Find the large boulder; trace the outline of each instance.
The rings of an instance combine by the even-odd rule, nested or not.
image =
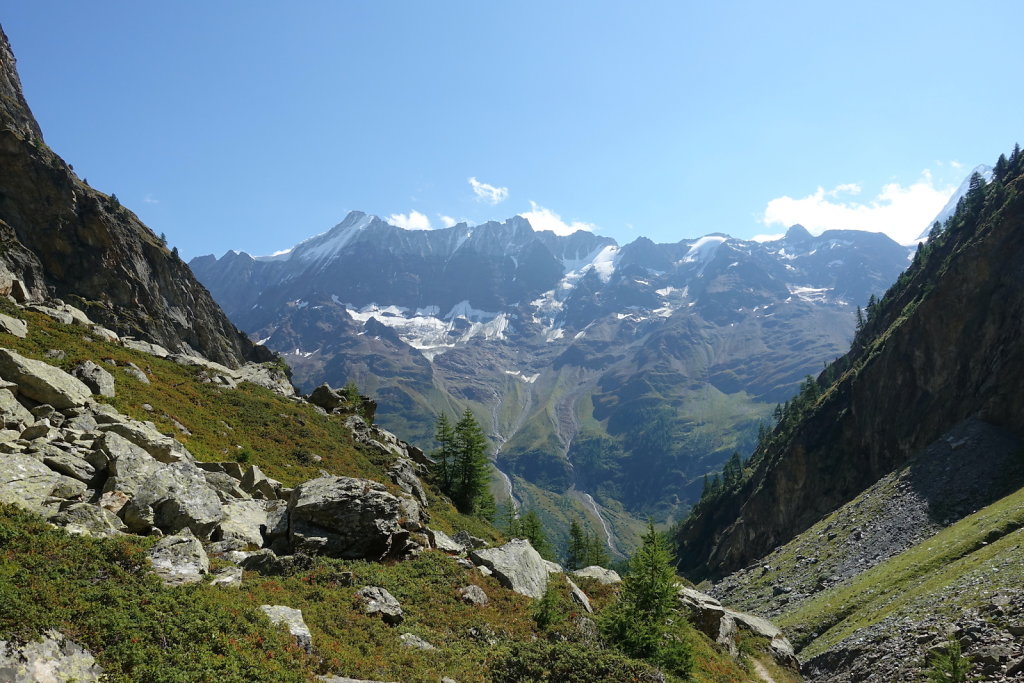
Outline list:
[[[128,529],[123,522],[117,515],[102,507],[88,503],[81,502],[72,504],[55,515],[50,517],[49,521],[62,527],[70,533],[81,535],[91,535],[104,536],[115,535]]]
[[[123,519],[132,531],[146,531],[153,526],[167,533],[176,533],[188,528],[197,538],[208,539],[221,521],[223,515],[219,498],[215,490],[207,484],[201,470],[187,463],[174,463],[166,465],[161,464],[139,485],[134,497],[123,510]]]
[[[101,435],[94,443],[94,450],[88,461],[98,470],[107,469],[109,476],[104,486],[104,492],[119,491],[129,497],[134,496],[151,475],[160,467],[160,463],[147,452],[116,433],[109,432]]]
[[[502,585],[520,594],[537,599],[542,598],[547,587],[549,572],[545,561],[526,539],[515,539],[499,547],[470,551],[470,557],[475,564],[486,566]]]
[[[11,350],[0,348],[0,377],[17,384],[19,393],[39,403],[48,404],[59,410],[85,405],[91,396],[91,391],[84,383],[60,369],[43,362],[26,358]]]
[[[155,573],[166,583],[170,585],[200,582],[209,571],[209,560],[201,542],[188,532],[161,538],[147,553]]]
[[[282,625],[286,627],[291,635],[295,638],[298,645],[308,651],[312,650],[312,638],[311,633],[303,618],[301,610],[279,605],[262,605],[260,608],[275,625]]]
[[[325,476],[302,483],[294,489],[289,502],[290,539],[295,549],[310,553],[321,553],[337,557],[379,559],[402,547],[409,534],[399,524],[403,514],[402,499],[388,492],[383,485],[369,480],[347,477]]]
[[[52,630],[45,633],[42,640],[22,644],[6,641],[0,641],[0,680],[16,683],[57,683],[63,681],[75,681],[79,683],[89,683],[104,680],[102,669],[96,663],[92,653],[56,631]]]
[[[152,423],[128,419],[117,421],[106,424],[99,425],[98,429],[102,432],[114,432],[143,449],[159,461],[165,463],[185,462],[194,463],[195,459],[185,446],[173,438],[159,432]]]

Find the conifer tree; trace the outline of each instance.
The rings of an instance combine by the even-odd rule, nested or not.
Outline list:
[[[489,490],[489,464],[486,438],[471,411],[467,408],[454,428],[454,440],[455,452],[452,493],[457,506],[464,512],[490,518],[494,513],[494,501]]]
[[[601,625],[605,635],[628,655],[652,660],[665,666],[680,675],[686,676],[692,664],[692,654],[685,642],[668,637],[671,624],[672,609],[676,601],[677,588],[672,555],[666,539],[654,529],[653,522],[649,522],[647,531],[642,538],[641,544],[629,561],[629,571],[623,582],[618,600],[604,612]]]
[[[442,491],[449,495],[454,495],[454,475],[456,455],[455,432],[446,413],[442,413],[435,419],[435,439],[439,444],[439,448],[432,453],[437,464],[438,484]]]

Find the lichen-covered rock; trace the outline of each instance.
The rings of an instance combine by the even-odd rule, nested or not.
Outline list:
[[[460,554],[465,552],[466,548],[462,545],[443,532],[435,529],[427,528],[426,533],[434,548],[450,554]]]
[[[78,683],[97,682],[103,680],[103,671],[96,663],[92,653],[67,638],[57,631],[51,630],[46,633],[41,641],[36,641],[20,645],[6,641],[0,641],[0,680],[15,683],[62,683],[69,680]]]
[[[85,535],[98,535],[102,536],[111,535],[126,531],[127,527],[117,515],[97,505],[82,502],[73,504],[65,508],[55,515],[51,516],[49,521],[62,527],[70,533]]]
[[[253,545],[261,548],[264,544],[263,532],[268,526],[267,501],[255,500],[236,500],[221,506],[222,518],[219,525],[219,540],[238,541],[244,545]]]
[[[483,589],[473,583],[455,590],[457,594],[464,603],[482,606],[488,604],[489,599]]]
[[[195,459],[185,446],[173,438],[159,432],[153,424],[125,418],[123,421],[118,421],[100,425],[98,429],[102,432],[114,432],[143,449],[158,461],[165,463],[185,462],[194,463]]]
[[[547,586],[549,573],[546,563],[527,539],[515,539],[499,547],[470,551],[470,557],[477,565],[481,565],[489,569],[502,585],[514,591],[532,598],[539,599],[543,596]]]
[[[209,560],[200,541],[188,532],[164,537],[159,540],[147,553],[156,574],[168,585],[200,582],[209,571]]]
[[[345,558],[362,558],[379,559],[388,555],[392,548],[401,548],[409,535],[400,524],[402,514],[402,500],[387,491],[383,485],[369,480],[346,477],[325,476],[299,484],[293,492],[288,507],[291,543],[295,549]]]
[[[51,405],[57,409],[65,409],[84,405],[90,398],[92,394],[88,387],[78,379],[60,369],[43,362],[26,358],[14,351],[0,348],[0,377],[17,384],[19,393],[37,402]]]
[[[19,453],[0,455],[0,502],[15,504],[32,511],[42,513],[45,508],[44,503],[61,481],[62,475],[52,471],[33,457]]]
[[[294,636],[298,645],[308,651],[312,650],[312,637],[308,627],[305,623],[301,610],[279,605],[262,605],[260,608],[275,625],[284,625],[292,636]]]
[[[365,586],[357,591],[355,595],[363,602],[363,612],[369,615],[379,615],[384,622],[391,625],[396,625],[404,620],[404,615],[399,602],[386,590],[380,587],[372,586]]]
[[[173,463],[168,465],[161,464],[146,478],[140,483],[131,502],[123,510],[124,522],[134,531],[146,531],[150,527],[156,527],[167,533],[177,533],[187,528],[198,538],[208,539],[221,521],[223,515],[219,498],[216,493],[207,483],[201,471],[188,463]]]

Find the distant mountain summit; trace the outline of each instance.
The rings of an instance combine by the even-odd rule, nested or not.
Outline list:
[[[45,144],[42,133],[23,96],[13,54],[6,36],[0,29],[0,245],[0,293],[10,293],[24,301],[41,301],[49,297],[65,299],[87,312],[90,317],[117,332],[152,341],[176,351],[195,353],[235,367],[247,360],[269,360],[273,354],[253,344],[235,328],[182,261],[113,196],[96,191],[79,179],[68,165]]]
[[[800,380],[843,352],[853,331],[855,308],[886,289],[908,262],[908,251],[882,234],[834,230],[815,237],[798,225],[774,242],[745,241],[718,233],[665,245],[641,238],[621,247],[609,238],[581,230],[567,237],[536,230],[523,218],[428,231],[402,229],[363,212],[353,212],[334,228],[271,257],[255,257],[238,252],[195,258],[189,265],[237,324],[259,342],[286,355],[301,387],[354,380],[380,398],[379,421],[411,441],[430,443],[435,412],[471,407],[488,429],[508,488],[517,499],[538,506],[552,494],[568,494],[596,526],[599,509],[613,545],[616,532],[628,538],[634,518],[615,509],[667,518],[681,513],[699,494],[703,474],[717,469],[733,450],[751,447],[759,420],[792,394]]]

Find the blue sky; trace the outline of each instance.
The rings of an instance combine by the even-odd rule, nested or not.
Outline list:
[[[741,237],[777,233],[798,220],[813,229],[852,227],[916,236],[970,169],[1024,141],[1024,90],[1019,83],[1024,45],[1017,35],[1024,13],[1021,2],[609,2],[421,3],[225,0],[215,2],[10,2],[0,17],[17,56],[25,92],[49,144],[97,189],[114,193],[186,257],[235,249],[268,254],[332,227],[354,208],[416,226],[441,227],[452,219],[479,222],[525,213],[540,227],[593,229],[625,243],[640,235],[667,242],[718,231]]]

